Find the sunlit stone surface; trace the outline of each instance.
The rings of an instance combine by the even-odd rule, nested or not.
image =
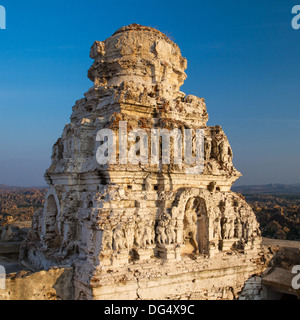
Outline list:
[[[70,124],[66,125],[62,135],[53,147],[52,163],[45,175],[49,188],[43,210],[36,212],[30,234],[22,249],[22,261],[35,270],[67,265],[74,267],[75,299],[233,299],[237,297],[246,280],[258,271],[261,265],[259,252],[261,239],[255,215],[247,203],[229,189],[240,174],[232,165],[232,151],[227,138],[220,126],[207,126],[208,117],[205,100],[179,91],[186,77],[187,60],[181,56],[179,47],[158,30],[138,25],[129,25],[118,30],[113,36],[102,42],[96,41],[91,49],[91,57],[95,60],[87,75],[95,84],[74,106]],[[119,141],[119,121],[127,123],[127,132],[140,128],[149,135],[148,151],[151,155],[151,129],[158,128],[171,131],[177,129],[183,134],[184,129],[204,129],[204,171],[187,175],[188,163],[173,164],[174,144],[171,138],[171,164],[153,164],[140,161],[136,164],[119,162],[119,147],[116,148],[116,163],[100,165],[95,157],[102,141],[97,141],[97,133],[105,127],[115,131],[116,143],[128,151],[137,141]]]

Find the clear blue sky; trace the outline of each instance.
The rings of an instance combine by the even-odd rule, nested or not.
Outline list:
[[[0,183],[15,185],[45,185],[43,175],[50,162],[52,146],[61,134],[64,126],[69,120],[72,106],[93,84],[87,77],[87,71],[93,61],[89,57],[89,50],[95,40],[104,40],[113,34],[119,27],[133,23],[154,27],[168,34],[180,46],[182,53],[188,60],[188,77],[181,91],[206,98],[210,118],[209,125],[221,125],[229,138],[234,152],[234,164],[244,175],[237,184],[294,183],[300,182],[300,149],[299,145],[300,123],[299,95],[300,89],[300,30],[292,30],[292,7],[300,1],[276,0],[245,0],[147,1],[54,0],[50,1],[18,0],[0,0],[0,5],[5,6],[7,13],[7,30],[0,30],[0,113],[1,117],[0,134]]]

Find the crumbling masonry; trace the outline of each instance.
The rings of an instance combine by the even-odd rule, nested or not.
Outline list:
[[[247,279],[257,272],[262,264],[259,253],[261,240],[258,223],[252,210],[242,198],[229,190],[240,174],[232,165],[232,152],[227,138],[220,126],[209,127],[205,100],[191,95],[187,96],[179,90],[186,77],[187,60],[181,56],[180,48],[163,34],[155,29],[138,25],[130,25],[120,29],[112,36],[103,42],[96,41],[91,49],[91,58],[95,60],[87,75],[95,84],[74,106],[70,124],[66,125],[62,135],[53,148],[52,163],[45,175],[49,188],[46,198],[44,209],[36,212],[29,237],[23,245],[21,254],[23,263],[37,270],[68,265],[74,268],[75,299],[225,299],[233,299],[237,297]],[[129,151],[138,141],[121,141],[120,123],[127,123],[127,132],[140,128],[151,137],[151,129],[158,128],[181,133],[186,129],[204,129],[204,171],[186,174],[190,166],[184,162],[164,164],[160,153],[158,164],[146,163],[138,151],[135,156],[140,157],[135,164],[118,161],[120,151],[117,147],[116,162],[100,165],[97,160],[97,150],[106,142],[98,137],[98,131],[106,128],[115,132],[116,142]],[[174,155],[174,143],[171,143],[171,160]],[[151,144],[149,140],[148,149],[150,155]]]

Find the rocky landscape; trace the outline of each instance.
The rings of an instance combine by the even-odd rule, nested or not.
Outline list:
[[[26,221],[30,222],[32,220],[33,214],[36,210],[42,207],[44,203],[44,199],[46,192],[46,188],[40,187],[42,188],[18,187],[8,186],[2,184],[0,187],[0,226],[4,226],[16,222],[24,222]]]
[[[253,186],[235,187],[234,190],[241,193],[243,198],[251,205],[256,215],[263,236],[269,238],[285,240],[300,240],[300,185],[287,185],[269,184],[271,185]]]

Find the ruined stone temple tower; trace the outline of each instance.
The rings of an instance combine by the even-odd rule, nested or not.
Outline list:
[[[114,35],[102,42],[96,41],[92,47],[90,57],[95,60],[87,75],[95,84],[74,106],[70,124],[66,125],[62,135],[53,147],[52,164],[45,174],[49,189],[45,201],[44,209],[36,212],[30,234],[23,246],[21,254],[22,261],[36,270],[68,265],[74,268],[75,299],[161,299],[194,298],[198,299],[236,297],[247,279],[259,269],[260,232],[254,213],[246,202],[238,195],[230,191],[232,184],[241,175],[232,165],[232,151],[226,136],[220,126],[207,127],[208,116],[204,99],[182,93],[180,87],[186,78],[187,60],[181,56],[180,48],[162,33],[152,28],[134,24],[119,29]],[[153,128],[172,132],[183,137],[186,129],[203,129],[205,138],[202,148],[204,155],[204,171],[187,172],[191,167],[184,160],[180,163],[174,163],[175,135],[171,139],[170,164],[163,164],[161,151],[158,164],[145,161],[145,152],[152,153],[151,133]],[[99,134],[100,129],[111,129],[115,134],[116,155],[108,152],[110,163],[100,165],[96,155],[108,140]],[[135,153],[137,164],[122,160],[120,154],[139,145]],[[145,139],[137,134],[136,139],[129,135],[131,131],[147,133],[148,146],[142,143]],[[125,141],[121,129],[129,136]]]

